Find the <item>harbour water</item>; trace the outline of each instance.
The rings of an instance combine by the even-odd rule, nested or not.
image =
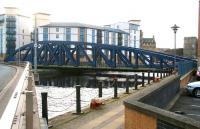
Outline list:
[[[51,118],[62,114],[70,111],[75,112],[76,104],[76,95],[75,88],[76,84],[81,85],[81,105],[82,109],[88,107],[91,101],[91,99],[98,98],[98,88],[96,83],[101,80],[103,89],[102,95],[103,95],[102,99],[105,99],[113,97],[114,91],[114,89],[112,85],[112,80],[107,77],[98,77],[86,75],[75,75],[66,73],[64,74],[58,74],[53,72],[49,72],[46,74],[40,74],[40,84],[36,86],[37,97],[38,99],[38,108],[40,113],[39,113],[41,116],[41,93],[43,92],[47,92],[48,94],[48,112],[49,118]],[[123,82],[125,82],[125,79],[120,78],[122,79],[118,79],[118,93],[124,93],[125,91],[125,86]],[[130,75],[134,75],[136,73],[127,73]]]

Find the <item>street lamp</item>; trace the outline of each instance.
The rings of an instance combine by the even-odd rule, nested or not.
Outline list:
[[[34,72],[36,75],[37,71],[37,27],[36,23],[37,25],[36,16],[35,14],[35,20],[34,33]]]
[[[174,60],[174,70],[176,70],[176,33],[178,29],[179,28],[181,28],[175,24],[173,24],[175,25],[171,27],[174,32],[174,57],[175,55]]]

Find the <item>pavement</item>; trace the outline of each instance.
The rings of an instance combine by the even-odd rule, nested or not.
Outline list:
[[[0,106],[1,104],[0,109],[0,119],[7,105],[14,90],[17,83],[18,83],[19,79],[20,78],[23,71],[23,68],[19,67],[12,66],[0,65]]]
[[[182,115],[192,118],[198,121],[200,121],[200,98],[196,98],[191,96],[192,95],[187,94],[185,90],[183,93],[175,104],[171,109],[170,111],[175,112],[175,111],[179,111]]]

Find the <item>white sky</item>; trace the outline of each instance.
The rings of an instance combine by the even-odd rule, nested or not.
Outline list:
[[[183,42],[184,37],[189,36],[197,36],[198,28],[198,0],[0,0],[0,12],[2,12],[3,7],[8,6],[15,6],[19,8],[24,15],[30,15],[36,12],[42,12],[51,14],[51,21],[70,22],[77,22],[96,25],[104,25],[119,22],[127,21],[131,19],[137,19],[141,20],[141,28],[144,33],[144,37],[152,37],[154,34],[157,43],[157,47],[162,48],[174,48],[174,34],[170,27],[176,24],[181,27],[177,33],[177,48],[183,47]]]

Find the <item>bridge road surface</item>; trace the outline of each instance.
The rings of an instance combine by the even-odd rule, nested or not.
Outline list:
[[[20,78],[23,71],[23,68],[19,67],[12,66],[8,66],[1,64],[0,65],[0,119],[7,105],[14,90],[17,83],[18,83],[19,79]]]

